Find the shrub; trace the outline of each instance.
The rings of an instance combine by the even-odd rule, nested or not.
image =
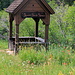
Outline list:
[[[23,62],[24,60],[26,63],[33,64],[31,63],[35,64],[39,64],[44,63],[47,59],[46,53],[43,51],[37,51],[32,49],[30,50],[21,50],[19,53],[19,55]]]
[[[2,11],[0,13],[0,38],[6,38],[7,36],[7,32],[9,31],[8,26],[8,14],[6,12]]]
[[[66,31],[66,27],[63,20],[64,15],[65,15],[68,8],[68,6],[66,6],[60,5],[62,6],[58,6],[55,10],[55,14],[51,16],[51,19],[49,31],[49,38],[50,42],[57,43],[65,43],[66,42],[66,38],[65,37],[67,32]]]

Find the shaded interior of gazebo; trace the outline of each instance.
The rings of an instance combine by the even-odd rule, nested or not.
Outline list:
[[[45,46],[47,49],[48,41],[48,32],[50,21],[50,14],[54,14],[54,12],[52,8],[44,1],[46,0],[15,0],[6,10],[9,14],[9,24],[10,22],[9,29],[9,48],[10,50],[14,50],[16,54],[18,51],[19,45],[22,44],[41,44]],[[35,35],[31,37],[19,37],[19,26],[21,22],[25,19],[27,18],[33,18],[33,19],[35,22]],[[42,20],[44,25],[45,25],[45,35],[44,33],[45,37],[44,39],[43,39],[38,36],[38,26],[40,18]],[[16,36],[12,37],[12,33],[14,32],[12,32],[13,24],[12,22],[15,21],[15,35]]]

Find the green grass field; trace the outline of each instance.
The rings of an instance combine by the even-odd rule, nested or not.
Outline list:
[[[3,49],[7,49],[8,47],[8,41],[6,40],[0,40],[0,50]]]
[[[64,46],[57,45],[59,46],[57,46],[53,44],[53,45],[50,46],[50,50],[47,52],[44,51],[46,50],[37,51],[32,48],[34,47],[32,47],[25,49],[21,50],[16,56],[9,55],[5,52],[0,52],[0,75],[75,75],[75,52],[71,47],[67,46],[66,47]],[[4,50],[7,49],[8,45],[7,47],[8,44],[7,41],[1,40],[0,45],[0,50]]]

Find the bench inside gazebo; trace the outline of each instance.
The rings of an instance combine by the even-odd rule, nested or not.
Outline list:
[[[6,12],[10,13],[9,14],[9,24],[10,22],[9,29],[9,48],[10,50],[14,50],[15,54],[16,53],[18,52],[18,48],[20,44],[41,44],[45,45],[46,49],[47,48],[48,42],[48,32],[50,21],[50,14],[54,14],[54,12],[52,8],[47,4],[45,0],[14,0],[10,6],[6,9]],[[35,35],[31,37],[19,37],[19,26],[21,22],[25,19],[27,18],[33,18],[33,20],[34,20],[36,24],[35,25]],[[38,25],[40,18],[42,20],[44,25],[45,25],[45,38],[43,39],[38,36]],[[13,34],[12,30],[13,26],[12,22],[15,21],[15,35],[16,36],[12,37],[12,32]]]

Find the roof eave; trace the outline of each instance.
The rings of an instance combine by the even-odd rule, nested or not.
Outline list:
[[[8,13],[11,13],[12,15],[13,12],[9,10],[6,9],[5,11]]]
[[[53,12],[50,12],[50,14],[55,14],[54,10]]]
[[[54,10],[49,6],[45,0],[41,0],[41,1],[48,10],[50,13],[51,14],[55,14]]]

